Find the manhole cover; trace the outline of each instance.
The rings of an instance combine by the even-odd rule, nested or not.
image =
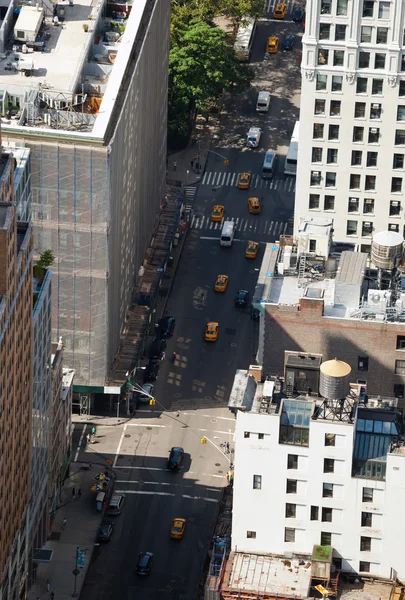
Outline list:
[[[125,434],[124,436],[125,438],[129,438],[132,436],[129,434]]]
[[[234,342],[229,345],[232,347],[237,347],[237,343]]]
[[[223,471],[222,470],[218,470],[219,475],[220,474],[223,474]]]
[[[215,463],[216,468],[217,467],[220,466],[220,463]]]
[[[217,421],[217,419],[210,419],[211,424],[212,423],[216,423]]]
[[[236,333],[236,329],[226,328],[225,330],[225,334],[230,335],[235,335]]]

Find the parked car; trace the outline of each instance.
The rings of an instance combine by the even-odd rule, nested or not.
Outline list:
[[[160,366],[159,361],[153,360],[151,360],[148,364],[144,372],[144,382],[151,382],[156,380],[158,376],[159,368]]]
[[[175,318],[171,316],[167,316],[162,318],[159,322],[159,328],[161,337],[165,338],[172,337],[173,333],[174,333],[175,323]]]
[[[149,355],[150,359],[159,359],[163,356],[162,355],[166,348],[167,344],[166,339],[158,337],[157,337],[152,344],[151,349],[150,347]]]
[[[115,516],[121,514],[122,510],[125,500],[125,496],[120,494],[113,494],[110,500],[107,510],[107,514],[110,515]]]
[[[300,8],[296,8],[293,14],[293,21],[296,23],[302,23],[304,20],[305,14],[304,9]]]
[[[287,51],[292,50],[295,40],[295,36],[293,35],[288,35],[285,39],[283,43],[283,51]]]
[[[143,391],[139,390],[138,395],[139,402],[149,402],[153,396],[154,386],[150,383],[144,383],[142,387]]]
[[[249,292],[246,290],[239,290],[235,298],[235,306],[238,307],[244,307],[248,304],[249,300]]]
[[[144,576],[149,574],[153,561],[153,553],[149,552],[144,552],[139,554],[136,570],[137,575],[141,575]]]
[[[182,464],[184,455],[184,449],[180,447],[172,447],[170,451],[167,467],[170,470],[174,471],[178,471],[180,468]]]
[[[99,530],[98,537],[98,541],[103,542],[109,542],[114,528],[114,521],[104,520],[101,525]]]

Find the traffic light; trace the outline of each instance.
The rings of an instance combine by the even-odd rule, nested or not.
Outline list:
[[[224,161],[224,165],[226,168],[229,164],[229,160],[225,159]]]
[[[201,438],[200,443],[202,444],[206,444],[207,442],[207,441],[206,437],[202,437],[204,438]]]

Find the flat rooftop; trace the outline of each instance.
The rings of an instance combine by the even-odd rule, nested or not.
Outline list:
[[[396,595],[393,589],[393,584],[389,582],[385,583],[377,581],[370,581],[364,580],[356,584],[347,582],[341,579],[339,587],[338,600],[400,600],[400,594]]]
[[[251,593],[254,599],[262,594],[271,594],[281,599],[293,598],[297,600],[305,598],[309,595],[311,579],[311,570],[312,562],[309,556],[307,560],[269,555],[262,555],[237,552],[231,552],[223,583],[223,595],[227,598],[226,592],[238,592]]]

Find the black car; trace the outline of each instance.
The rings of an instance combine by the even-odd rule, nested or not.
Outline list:
[[[298,8],[294,11],[293,16],[293,21],[296,23],[302,23],[302,22],[304,19],[305,13],[303,9],[302,8]]]
[[[167,344],[166,339],[157,337],[154,341],[150,349],[149,355],[150,359],[161,359],[162,355],[166,348]]]
[[[112,534],[113,533],[114,523],[113,521],[106,520],[104,521],[103,521],[100,527],[98,535],[98,541],[101,542],[109,542]]]
[[[143,576],[149,574],[153,561],[153,553],[149,552],[139,553],[138,561],[136,569],[136,573]]]
[[[184,453],[184,449],[180,447],[172,447],[169,457],[168,461],[167,466],[168,469],[174,471],[178,471],[180,468],[183,461]]]
[[[174,332],[175,324],[175,318],[171,316],[167,316],[162,318],[159,322],[159,326],[160,336],[164,338],[172,337]]]
[[[155,360],[151,360],[148,364],[144,372],[144,382],[149,382],[154,381],[157,379],[159,370],[159,362]]]
[[[286,37],[283,44],[283,51],[291,51],[294,45],[295,40],[295,36],[294,35],[290,35]]]
[[[239,290],[235,298],[235,306],[238,307],[244,307],[248,304],[250,295],[248,291],[246,290]]]

